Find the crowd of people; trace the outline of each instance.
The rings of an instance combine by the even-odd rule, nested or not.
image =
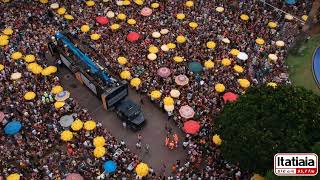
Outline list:
[[[175,101],[175,107],[170,118],[181,128],[186,120],[179,115],[179,106],[190,105],[197,114],[193,118],[201,123],[201,131],[196,135],[187,135],[183,142],[183,147],[187,148],[188,158],[185,164],[177,163],[172,174],[167,179],[185,179],[189,178],[216,179],[246,179],[253,173],[240,170],[241,165],[224,160],[219,148],[211,142],[213,121],[224,106],[223,93],[216,92],[214,86],[218,83],[225,85],[225,92],[232,92],[240,95],[245,93],[245,88],[241,87],[237,81],[240,77],[247,79],[254,85],[272,82],[279,84],[290,82],[284,60],[290,46],[294,43],[296,35],[300,33],[303,25],[300,21],[287,19],[282,12],[276,11],[258,0],[248,1],[194,0],[191,7],[187,6],[185,1],[158,1],[159,8],[153,1],[142,1],[142,5],[134,1],[128,1],[130,5],[124,5],[118,1],[96,1],[90,8],[84,0],[62,1],[52,0],[47,3],[31,0],[21,1],[13,0],[8,3],[0,3],[0,9],[4,11],[0,15],[1,22],[0,29],[12,28],[14,32],[10,36],[8,45],[1,47],[0,62],[5,68],[0,72],[1,86],[1,105],[0,110],[6,115],[0,125],[1,129],[9,120],[18,119],[24,124],[21,132],[14,136],[7,136],[1,131],[0,158],[1,176],[5,177],[12,173],[20,173],[23,179],[62,179],[69,173],[79,173],[86,179],[103,178],[102,163],[108,159],[116,160],[118,167],[117,172],[106,176],[116,179],[124,178],[131,179],[135,177],[133,169],[139,162],[139,158],[130,152],[123,141],[119,142],[98,123],[96,129],[90,132],[82,131],[77,132],[74,141],[69,142],[68,147],[74,150],[71,156],[66,149],[68,145],[60,140],[60,134],[63,129],[58,122],[61,116],[71,114],[83,121],[92,119],[87,111],[79,106],[71,97],[62,108],[56,109],[52,103],[43,103],[40,98],[30,101],[24,100],[23,95],[28,91],[34,91],[39,98],[45,93],[50,93],[53,86],[59,85],[59,77],[35,75],[27,70],[27,63],[22,59],[14,61],[10,57],[13,52],[20,51],[25,55],[32,54],[36,56],[37,63],[44,67],[48,66],[45,60],[45,54],[48,50],[47,41],[58,31],[67,30],[96,49],[105,58],[97,59],[99,63],[112,69],[116,75],[127,69],[132,76],[140,78],[142,82],[137,91],[149,94],[154,90],[159,90],[163,97],[169,96],[172,89],[180,90],[180,96]],[[267,1],[283,9],[299,18],[307,14],[311,7],[311,2],[299,2],[293,6],[274,0]],[[101,159],[96,159],[92,154],[93,148],[92,139],[98,135],[106,138],[108,155]],[[209,59],[215,63],[212,69],[205,68],[198,75],[188,69],[188,62],[198,62],[202,64]],[[67,20],[50,6],[53,2],[66,9],[66,13],[73,16],[74,20]],[[189,78],[188,86],[180,86],[176,84],[174,78],[181,73]],[[249,58],[243,61],[230,54],[231,48],[247,53]],[[160,67],[168,67],[172,74],[164,79],[156,73]],[[150,45],[157,46],[156,59],[152,61],[147,58]],[[133,42],[126,40],[129,32],[137,32],[140,36],[138,41]],[[153,7],[151,16],[141,16],[140,11],[144,7]],[[107,25],[102,25],[96,22],[96,16],[106,16],[109,21]],[[22,73],[21,79],[13,81],[9,78],[14,71]],[[160,38],[151,37],[154,32],[159,32],[165,28],[169,32],[162,34]],[[170,43],[176,46],[164,52],[160,47]],[[89,38],[92,33],[101,34],[100,39],[94,41]],[[125,57],[129,63],[121,65],[118,61],[119,56]],[[80,30],[82,25],[89,25],[90,31],[85,33]],[[177,43],[177,35],[185,36],[186,42]],[[234,72],[233,65],[240,65],[244,72]],[[231,63],[227,67],[220,62],[227,57]],[[178,63],[172,59],[176,56],[183,57],[184,61]],[[215,48],[207,48],[208,41],[215,41]],[[276,54],[277,61],[271,61],[267,54]],[[276,47],[276,41],[284,41],[285,47]],[[112,24],[119,24],[120,28],[116,30],[109,29]],[[153,101],[163,108],[163,100],[159,99]],[[268,22],[276,22],[277,26],[273,28],[268,27]],[[263,46],[256,43],[257,37],[264,40]],[[193,29],[189,26],[189,22],[195,22],[198,26]],[[164,178],[150,173],[147,178]],[[120,13],[127,15],[124,20],[116,16]],[[245,14],[250,18],[246,20],[240,19],[241,14]],[[183,13],[185,17],[177,20],[177,13]],[[128,24],[127,19],[134,19],[137,24]],[[224,7],[222,12],[217,12],[216,7]],[[222,42],[227,38],[229,42]]]

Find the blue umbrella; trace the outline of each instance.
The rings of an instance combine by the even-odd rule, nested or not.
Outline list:
[[[286,3],[290,5],[293,5],[297,3],[297,0],[285,0]]]
[[[188,64],[188,66],[189,70],[195,73],[200,73],[202,71],[202,67],[203,68],[201,64],[197,62],[192,62]]]
[[[117,168],[117,166],[116,162],[112,161],[113,160],[109,160],[107,161],[103,164],[103,168],[105,172],[110,173],[115,172]]]
[[[15,120],[10,122],[5,126],[4,130],[5,134],[9,135],[13,135],[18,133],[22,127],[22,125],[19,121],[15,121]]]

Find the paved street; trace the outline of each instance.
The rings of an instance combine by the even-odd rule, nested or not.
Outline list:
[[[180,138],[184,137],[184,133],[175,126],[173,122],[168,122],[166,114],[148,100],[148,97],[144,96],[144,106],[140,102],[140,98],[141,96],[131,89],[129,91],[129,98],[141,105],[147,122],[146,126],[140,131],[135,133],[128,129],[123,128],[121,121],[114,112],[104,110],[100,101],[92,92],[79,82],[78,82],[67,68],[64,67],[59,69],[59,73],[58,75],[62,82],[63,88],[71,92],[71,96],[79,102],[81,106],[87,108],[95,120],[100,122],[119,140],[123,139],[132,151],[140,155],[144,161],[148,163],[153,167],[155,171],[159,171],[164,163],[167,167],[166,172],[169,172],[173,163],[179,159],[182,163],[186,156],[186,152],[182,149],[181,145],[177,150],[171,151],[164,146],[164,142],[166,134],[164,127],[166,122],[173,128],[173,132],[177,132]],[[143,137],[142,143],[143,148],[147,142],[150,146],[150,151],[147,155],[144,150],[140,150],[136,149],[135,145],[137,141],[137,136],[139,132]]]

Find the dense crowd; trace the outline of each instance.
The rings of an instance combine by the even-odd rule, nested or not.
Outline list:
[[[104,57],[99,63],[112,68],[116,75],[127,69],[132,76],[140,78],[142,83],[137,90],[148,94],[155,89],[161,91],[162,97],[169,96],[172,89],[178,89],[181,94],[175,103],[175,107],[171,119],[181,128],[186,120],[180,116],[178,110],[181,105],[190,105],[196,112],[195,119],[201,123],[201,131],[195,136],[187,135],[184,143],[189,155],[185,164],[177,163],[169,179],[201,178],[206,179],[247,179],[251,174],[241,170],[239,164],[231,164],[224,160],[219,150],[211,141],[214,119],[223,107],[222,93],[215,92],[214,86],[218,83],[224,84],[226,91],[241,94],[245,92],[236,79],[243,78],[248,79],[252,85],[271,82],[280,83],[289,83],[286,66],[284,62],[289,47],[294,43],[296,35],[300,33],[303,24],[299,21],[285,19],[285,14],[275,11],[259,1],[207,1],[203,0],[195,1],[192,7],[187,7],[184,1],[159,1],[159,7],[154,8],[151,16],[140,16],[140,10],[146,6],[150,7],[153,1],[145,1],[142,7],[132,1],[128,6],[119,6],[116,1],[96,2],[94,6],[88,7],[84,1],[52,1],[48,4],[43,4],[37,1],[15,1],[0,4],[1,31],[8,26],[15,31],[10,37],[10,44],[2,47],[0,62],[5,68],[0,72],[1,84],[1,104],[0,111],[4,112],[6,118],[0,123],[1,129],[10,119],[19,119],[24,125],[19,135],[9,137],[0,132],[1,141],[0,150],[1,157],[0,168],[4,177],[15,172],[20,173],[24,179],[61,179],[71,172],[79,173],[87,179],[94,179],[103,173],[102,164],[105,159],[114,159],[118,165],[118,171],[111,176],[117,179],[124,177],[131,179],[135,176],[132,169],[140,160],[127,149],[124,142],[119,142],[98,123],[97,128],[89,133],[85,131],[76,132],[76,139],[67,144],[60,141],[60,134],[63,129],[58,122],[62,115],[71,114],[83,121],[90,120],[91,116],[72,99],[68,99],[65,106],[60,109],[55,109],[52,102],[42,102],[40,98],[45,92],[50,94],[52,87],[59,84],[59,78],[52,76],[46,77],[33,74],[27,70],[27,63],[22,60],[14,61],[9,57],[15,51],[36,55],[37,63],[46,68],[45,53],[48,49],[47,42],[54,33],[63,30],[67,30],[92,46]],[[300,2],[295,6],[289,6],[274,0],[267,1],[300,18],[310,10],[310,2]],[[95,159],[92,154],[93,148],[92,139],[98,135],[106,138],[108,153],[104,159]],[[188,63],[194,61],[202,64],[211,59],[215,64],[213,69],[204,69],[199,75],[188,70]],[[50,3],[56,3],[66,8],[66,12],[74,17],[74,20],[66,20],[63,15],[58,15],[56,10],[50,9]],[[178,86],[173,78],[182,73],[189,78],[188,86]],[[158,47],[157,57],[155,61],[148,60],[148,48],[152,45]],[[249,58],[243,61],[230,54],[232,48],[248,54]],[[157,70],[161,67],[168,67],[172,74],[166,78],[158,77]],[[33,101],[25,101],[22,95],[28,91],[35,91],[38,98]],[[138,32],[141,37],[137,42],[131,42],[126,39],[129,32]],[[109,24],[103,26],[96,23],[96,16],[109,16]],[[133,18],[136,22],[135,26],[116,18],[119,13],[126,14],[126,19]],[[160,46],[173,42],[177,47],[168,51],[161,51]],[[161,32],[161,28],[169,30],[169,34],[164,34],[159,38],[152,38],[152,32]],[[15,81],[10,80],[10,75],[15,72],[22,72],[22,79]],[[129,62],[124,65],[119,65],[118,56],[124,56]],[[176,38],[179,34],[187,38],[185,43],[177,43]],[[100,34],[101,38],[95,41],[89,40],[92,33]],[[80,30],[82,25],[90,25],[90,32],[84,33]],[[210,49],[205,45],[209,41],[217,43],[215,49]],[[278,58],[275,62],[268,60],[268,54],[276,54]],[[243,67],[244,71],[240,73],[233,70],[234,64]],[[226,57],[232,62],[228,67],[220,63]],[[185,61],[178,63],[172,59],[176,56],[184,57]],[[285,47],[279,48],[274,43],[280,40],[285,42]],[[116,23],[120,24],[120,29],[111,31],[110,26]],[[277,23],[277,28],[270,28],[266,25],[271,21]],[[265,41],[263,46],[258,45],[254,40],[261,38]],[[176,18],[177,13],[184,13],[185,17],[182,21]],[[239,18],[241,14],[249,15],[249,20],[245,21]],[[189,28],[189,22],[196,22],[199,27]],[[163,108],[163,103],[160,99],[153,101]],[[75,152],[71,154],[65,149],[70,146]],[[224,12],[217,12],[216,7],[224,7]],[[221,42],[225,38],[229,39],[230,43]],[[155,176],[154,172],[150,173],[148,177]],[[116,16],[111,18],[111,10]],[[120,149],[121,155],[115,156]]]

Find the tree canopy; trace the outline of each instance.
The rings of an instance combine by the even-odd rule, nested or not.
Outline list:
[[[214,133],[220,135],[223,141],[221,149],[225,158],[234,163],[240,162],[240,166],[245,169],[258,173],[265,174],[268,170],[273,169],[273,158],[276,153],[295,152],[311,152],[311,147],[320,140],[320,97],[303,88],[288,86],[279,86],[275,88],[271,87],[262,86],[251,88],[235,102],[226,104],[221,114],[215,121]]]

